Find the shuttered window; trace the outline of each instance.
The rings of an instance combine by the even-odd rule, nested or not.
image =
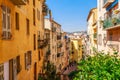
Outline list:
[[[2,5],[2,38],[5,39],[11,39],[12,35],[11,37],[11,19],[10,15],[11,11],[10,8],[6,7],[7,6]]]
[[[30,26],[29,19],[26,19],[26,25],[27,29],[26,32],[28,36],[30,33]]]
[[[0,64],[0,80],[4,80],[4,68],[3,64]]]
[[[27,51],[27,53],[25,53],[25,69],[29,69],[32,61],[32,52],[31,51]]]
[[[35,0],[33,0],[33,5],[35,8]]]
[[[16,58],[17,70],[17,75],[21,70],[20,60],[20,56],[17,56]]]
[[[19,13],[16,12],[15,16],[16,24],[16,30],[19,30]]]
[[[41,58],[40,51],[38,51],[38,60],[40,61]]]
[[[36,25],[36,16],[35,9],[33,9],[33,24]]]
[[[38,8],[37,11],[37,19],[40,20],[40,12]]]
[[[33,35],[33,42],[34,40],[33,44],[34,42],[34,50],[36,50],[36,34]]]

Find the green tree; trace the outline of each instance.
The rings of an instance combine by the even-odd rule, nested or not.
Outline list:
[[[110,56],[109,54],[105,54],[97,53],[99,54],[94,54],[96,55],[92,57],[90,56],[85,59],[86,60],[81,60],[78,64],[78,70],[73,72],[69,74],[69,78],[70,77],[74,78],[71,80],[119,80],[120,78],[120,60],[117,56],[117,54]]]
[[[60,80],[60,78],[57,74],[56,76],[56,69],[54,65],[49,62],[48,62],[46,66],[44,64],[44,69],[45,71],[44,76],[39,75],[38,80]]]

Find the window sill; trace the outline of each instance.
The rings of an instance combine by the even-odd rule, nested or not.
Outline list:
[[[5,38],[1,37],[1,41],[2,40],[8,41],[13,40],[13,36],[12,38]]]
[[[26,70],[29,70],[31,67],[31,65],[27,65]]]

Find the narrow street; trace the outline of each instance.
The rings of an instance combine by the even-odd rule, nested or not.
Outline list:
[[[67,76],[62,76],[61,79],[62,80],[70,80],[68,76],[71,72],[77,70],[77,65],[73,63],[74,64],[71,64],[63,69],[61,72],[62,75],[65,75]]]
[[[63,72],[63,74],[67,75],[73,71],[77,70],[77,65],[75,64],[71,64],[73,65],[70,65],[66,68],[65,69]]]

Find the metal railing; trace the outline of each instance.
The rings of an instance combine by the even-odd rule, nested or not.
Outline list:
[[[103,22],[103,27],[104,29],[116,26],[116,25],[120,24],[120,13],[116,14],[114,14],[112,15],[107,17]]]

